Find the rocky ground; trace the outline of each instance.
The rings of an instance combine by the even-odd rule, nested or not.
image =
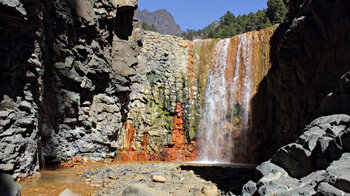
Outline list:
[[[297,142],[289,144],[279,149],[275,155],[270,160],[263,163],[256,168],[262,177],[257,183],[250,181],[243,187],[243,195],[350,195],[350,128],[350,116],[342,114],[337,115],[325,116],[316,119],[308,126],[304,129],[304,133],[300,136]]]
[[[159,196],[163,195],[190,196],[234,195],[227,187],[221,185],[225,181],[217,181],[218,179],[227,177],[228,175],[233,173],[226,170],[235,170],[235,168],[227,167],[221,167],[221,170],[215,167],[193,166],[182,166],[178,163],[134,163],[132,164],[126,164],[111,166],[107,168],[93,169],[94,170],[87,169],[82,175],[90,185],[97,186],[101,186],[94,195],[108,195],[112,196],[127,195],[155,195]],[[234,186],[232,179],[226,179],[226,184],[230,184]],[[251,169],[247,172],[246,169],[237,169],[241,172],[248,174]],[[242,182],[236,182],[241,185],[246,181],[244,177]],[[215,175],[219,175],[214,180]],[[245,175],[239,174],[240,177]]]

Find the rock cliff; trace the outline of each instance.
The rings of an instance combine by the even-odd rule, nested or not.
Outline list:
[[[131,86],[132,91],[130,95],[129,113],[127,115],[127,125],[121,129],[118,135],[118,155],[117,160],[176,160],[173,150],[167,150],[172,146],[179,146],[172,141],[174,134],[174,109],[179,101],[182,105],[183,117],[183,133],[186,138],[186,145],[179,145],[186,154],[185,159],[178,157],[178,160],[194,160],[200,157],[194,157],[196,142],[202,129],[206,127],[203,117],[206,113],[212,116],[217,114],[205,108],[205,94],[209,87],[210,73],[218,69],[217,63],[227,62],[224,76],[226,81],[225,86],[237,86],[235,92],[231,93],[232,88],[224,88],[228,96],[220,97],[225,103],[226,113],[220,117],[225,127],[218,127],[216,131],[229,134],[233,131],[233,134],[225,137],[230,139],[231,143],[227,142],[220,146],[227,146],[224,152],[231,152],[235,150],[234,157],[227,156],[229,161],[255,162],[255,156],[249,154],[255,145],[247,139],[247,127],[239,126],[240,122],[238,115],[233,114],[236,105],[243,105],[249,109],[249,103],[244,101],[254,94],[260,81],[267,73],[270,66],[269,55],[269,41],[276,27],[239,35],[225,40],[203,40],[187,41],[178,37],[151,32],[145,32],[143,39],[143,45],[138,59],[139,63],[137,66],[139,71],[136,76],[141,82]],[[208,146],[217,146],[217,138],[208,138],[212,141],[199,141]],[[247,79],[251,85],[248,96],[242,92],[246,87]],[[216,50],[224,41],[228,46],[222,50]],[[246,68],[251,68],[251,75],[245,76]],[[225,52],[228,56],[222,57],[221,52]],[[232,96],[238,98],[230,102]],[[218,89],[223,87],[214,84]],[[235,79],[235,74],[240,76]]]
[[[0,170],[10,173],[16,177],[38,171],[39,165],[55,163],[72,159],[75,155],[85,156],[98,160],[114,158],[114,151],[111,143],[116,133],[123,125],[132,84],[137,82],[136,73],[137,57],[140,50],[142,36],[138,21],[133,19],[133,14],[137,6],[137,1],[111,1],[99,0],[49,1],[1,0],[0,4],[1,14],[1,44],[0,76],[1,83],[0,90],[0,116],[1,120],[0,129]]]
[[[138,63],[139,71],[135,77],[139,78],[140,82],[131,86],[132,91],[130,97],[129,111],[126,121],[130,126],[120,132],[118,142],[119,150],[124,151],[129,151],[128,145],[131,145],[132,151],[139,154],[147,154],[147,160],[161,160],[167,158],[162,155],[163,148],[168,146],[171,142],[172,132],[174,124],[173,122],[174,110],[178,102],[184,103],[183,109],[186,114],[186,98],[188,94],[186,87],[185,89],[186,81],[188,50],[188,42],[178,37],[151,32],[145,32],[143,39],[143,47],[138,57],[139,65]],[[130,137],[127,136],[132,127],[133,131],[133,138],[129,141]],[[143,155],[138,156],[144,157]],[[118,157],[124,159],[126,158]]]
[[[179,37],[142,31],[138,20],[132,18],[138,1],[126,0],[52,1],[0,0],[0,39],[3,43],[0,48],[0,171],[12,174],[15,178],[38,171],[41,165],[59,163],[78,157],[84,157],[98,161],[113,160],[194,160],[196,153],[205,151],[206,146],[224,146],[215,156],[226,157],[225,161],[258,162],[267,159],[280,147],[297,139],[305,125],[316,117],[341,113],[349,115],[349,72],[350,57],[349,52],[349,3],[341,0],[331,1],[291,1],[289,22],[259,31],[250,32],[223,40],[204,40],[186,41]],[[280,149],[278,157],[286,158],[283,153],[295,148],[307,157],[313,149],[297,148],[300,143]],[[316,166],[311,165],[304,174],[291,174],[287,165],[281,165],[291,177],[302,177],[315,171]],[[207,140],[195,141],[204,137],[207,129],[216,130],[215,134]],[[333,164],[334,157],[326,163]],[[337,138],[338,134],[332,134],[331,138]],[[281,158],[272,158],[276,163]],[[323,165],[322,170],[328,169]]]
[[[207,79],[215,65],[214,60],[220,57],[220,53],[215,53],[216,47],[221,40],[198,40],[191,42],[178,37],[142,31],[138,21],[133,18],[134,11],[137,7],[137,1],[106,1],[102,0],[86,1],[8,1],[1,1],[2,26],[1,39],[5,44],[1,46],[1,105],[0,110],[1,128],[1,155],[0,169],[17,177],[39,170],[40,165],[58,163],[70,160],[76,157],[83,157],[99,161],[116,159],[121,160],[195,160],[196,144],[201,122]],[[269,47],[268,43],[274,28],[248,33],[224,41],[229,44],[226,51],[229,55],[224,60],[228,64],[226,77],[232,84],[235,67],[245,67],[238,62],[251,55],[250,62],[259,73],[251,76],[254,88],[265,75],[270,65],[268,59]],[[175,107],[181,102],[181,124],[176,117]],[[251,50],[245,53],[244,45],[252,45]],[[238,43],[242,43],[242,51],[236,48]],[[251,56],[256,51],[262,56]],[[240,153],[241,160],[248,160]],[[236,144],[229,147],[236,148],[241,145]],[[235,137],[241,136],[237,130]],[[243,99],[242,95],[236,95],[241,98],[237,103]],[[242,87],[244,81],[238,80]]]
[[[263,163],[256,168],[259,175],[255,182],[250,181],[243,187],[242,195],[348,195],[350,191],[349,164],[349,88],[349,75],[350,63],[349,48],[350,44],[349,35],[350,27],[349,2],[340,0],[334,1],[321,0],[317,1],[302,1],[290,1],[289,22],[282,24],[276,31],[271,42],[271,55],[272,67],[260,86],[257,94],[253,99],[254,111],[252,136],[259,146],[260,159],[264,159],[272,154],[278,146],[285,145],[273,155],[271,159]],[[303,129],[304,124],[315,119]]]
[[[265,160],[273,154],[277,148],[291,142],[295,141],[302,132],[304,126],[309,123],[318,116],[335,114],[340,113],[349,114],[349,105],[345,100],[347,91],[337,87],[339,78],[350,69],[349,42],[350,25],[349,20],[349,2],[341,0],[331,1],[295,1],[290,2],[289,21],[279,26],[271,40],[271,58],[272,66],[268,73],[259,86],[259,90],[252,101],[253,113],[253,130],[251,138],[257,144],[256,153],[261,155],[260,160]],[[326,96],[333,92],[324,103],[321,109],[320,107]],[[343,76],[343,81],[347,81],[347,76]]]

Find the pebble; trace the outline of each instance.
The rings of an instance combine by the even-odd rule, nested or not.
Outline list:
[[[160,176],[153,176],[152,179],[154,182],[160,182],[164,183],[166,180],[164,177]]]

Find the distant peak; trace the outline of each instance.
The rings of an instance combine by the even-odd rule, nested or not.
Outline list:
[[[151,25],[155,25],[155,26],[159,32],[159,33],[163,34],[180,35],[182,32],[180,27],[175,21],[173,16],[165,9],[161,9],[151,12],[147,10],[141,10],[141,12],[138,8],[135,12],[135,18],[136,18]]]

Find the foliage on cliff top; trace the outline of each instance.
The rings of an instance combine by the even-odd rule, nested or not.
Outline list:
[[[151,25],[145,22],[142,22],[142,28],[146,31],[151,31],[158,32],[158,31],[154,24]]]
[[[211,38],[226,38],[235,36],[235,35],[255,30],[259,30],[264,28],[269,27],[275,24],[283,22],[286,18],[288,9],[289,0],[267,0],[267,9],[259,10],[255,13],[250,13],[247,15],[242,15],[236,16],[229,11],[223,16],[220,19],[220,23],[213,28],[212,24],[205,28],[197,31],[193,30],[188,30],[181,35],[186,39],[190,39],[189,40],[202,38],[206,39]]]

